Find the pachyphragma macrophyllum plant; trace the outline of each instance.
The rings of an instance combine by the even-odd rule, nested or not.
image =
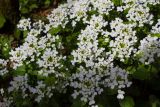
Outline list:
[[[29,18],[20,20],[18,28],[25,32],[26,36],[23,43],[18,47],[10,51],[10,58],[7,60],[0,59],[0,72],[1,78],[9,73],[13,74],[13,78],[10,82],[10,84],[7,89],[2,87],[0,92],[4,99],[0,102],[0,106],[5,107],[15,103],[15,98],[14,94],[19,92],[23,99],[33,99],[39,103],[47,98],[51,98],[53,95],[55,90],[59,92],[66,92],[68,88],[74,90],[71,96],[75,99],[79,97],[82,102],[87,102],[90,107],[97,107],[95,99],[96,96],[102,94],[106,88],[116,89],[118,94],[117,99],[123,99],[125,93],[123,89],[131,85],[131,81],[127,80],[130,73],[131,68],[136,67],[135,63],[148,65],[153,63],[157,57],[160,57],[160,19],[155,20],[154,16],[150,11],[150,6],[155,6],[160,4],[160,1],[156,0],[119,0],[119,2],[115,2],[115,0],[68,0],[66,4],[61,4],[58,8],[53,10],[48,16],[46,22],[41,21],[33,22]],[[12,62],[12,70],[7,70],[7,63],[8,61]],[[146,33],[137,33],[143,28],[148,30],[142,31]],[[36,79],[31,78],[31,75],[35,75]]]

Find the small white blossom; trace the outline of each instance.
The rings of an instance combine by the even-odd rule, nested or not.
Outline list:
[[[124,99],[124,96],[125,92],[121,90],[118,90],[118,93],[117,98],[120,99]]]
[[[2,76],[8,73],[10,71],[7,70],[7,66],[8,60],[0,59],[0,76]]]
[[[154,62],[155,58],[155,56],[160,57],[160,41],[158,37],[151,37],[149,34],[149,36],[144,38],[144,39],[140,41],[141,43],[139,47],[139,52],[138,50],[137,54],[140,54],[141,58],[140,56],[139,62],[140,61],[143,63],[148,65],[149,64],[153,62]]]
[[[31,29],[31,22],[29,18],[27,19],[22,19],[20,20],[18,25],[17,26],[18,28],[23,30],[27,30]]]

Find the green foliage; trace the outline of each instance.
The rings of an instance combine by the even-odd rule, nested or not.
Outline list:
[[[13,40],[13,37],[12,36],[4,35],[0,35],[0,57],[7,58],[9,57],[9,53],[11,49],[11,45]]]
[[[150,36],[156,37],[160,37],[160,34],[156,33],[158,34],[153,34]]]
[[[57,34],[60,30],[61,32],[61,27],[59,26],[60,27],[50,29],[49,33],[53,35]]]
[[[71,107],[88,107],[85,105],[87,104],[83,102],[78,99],[77,99],[73,101],[73,103]]]
[[[53,1],[54,0],[39,0],[41,1],[37,0],[19,0],[20,8],[21,15],[22,14],[29,14],[29,13],[34,11],[39,8],[45,8],[49,6],[50,6]]]
[[[26,72],[26,66],[24,65],[21,66],[16,69],[16,71],[14,71],[14,75],[16,76],[17,75],[24,75]]]
[[[122,0],[112,0],[115,5],[117,6],[121,6],[122,4]]]
[[[5,17],[0,13],[0,27],[1,29],[4,25],[6,21]]]
[[[133,74],[134,78],[142,80],[149,79],[150,75],[149,71],[150,73],[150,71],[147,67],[146,69],[144,65],[140,65],[142,66],[139,66]]]
[[[134,101],[132,97],[128,96],[126,96],[125,99],[124,98],[121,102],[120,100],[120,106],[123,107],[134,107],[135,103],[134,105]]]
[[[21,31],[20,30],[16,28],[14,31],[14,37],[17,39],[19,39],[21,34]]]
[[[149,98],[151,107],[160,107],[160,99],[153,95],[152,94]]]

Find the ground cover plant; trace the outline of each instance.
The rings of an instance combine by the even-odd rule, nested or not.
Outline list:
[[[24,36],[18,46],[10,47],[11,43],[6,41],[12,41],[12,38],[6,38],[2,37],[0,47],[3,48],[0,57],[0,76],[1,80],[0,89],[0,107],[42,107],[46,106],[51,107],[135,107],[156,107],[160,106],[160,101],[157,94],[160,89],[159,77],[160,53],[160,0],[68,0],[67,2],[60,5],[49,14],[45,19],[36,21],[30,18],[22,18],[17,26],[18,30],[14,33],[22,34]],[[144,90],[150,85],[149,92]],[[140,85],[145,83],[144,87]]]

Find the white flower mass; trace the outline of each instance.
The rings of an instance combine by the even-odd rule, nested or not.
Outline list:
[[[53,94],[53,90],[62,91],[66,90],[68,86],[72,88],[73,92],[71,96],[75,99],[80,97],[81,101],[88,102],[90,107],[97,107],[95,99],[96,96],[102,94],[105,88],[117,89],[117,98],[121,99],[125,98],[123,89],[128,87],[133,83],[127,79],[130,73],[126,68],[120,65],[125,63],[130,59],[134,60],[135,57],[140,57],[137,62],[143,63],[147,65],[153,63],[156,57],[160,57],[160,38],[153,35],[160,34],[160,19],[158,19],[156,25],[153,21],[154,15],[150,14],[150,9],[147,4],[154,5],[160,4],[159,0],[122,0],[122,6],[116,6],[112,0],[68,0],[66,4],[61,4],[58,8],[54,9],[47,17],[49,23],[45,23],[41,20],[33,23],[30,19],[22,19],[17,26],[20,29],[24,31],[28,31],[27,36],[24,40],[24,43],[20,46],[10,51],[10,56],[9,60],[0,59],[0,77],[8,73],[7,62],[12,62],[12,72],[17,72],[16,70],[24,65],[28,66],[34,64],[32,67],[32,71],[28,71],[24,74],[15,76],[10,83],[10,87],[6,90],[9,94],[15,91],[21,91],[24,99],[33,95],[35,95],[35,101],[40,102],[45,97],[51,98]],[[68,28],[72,29],[73,32],[77,30],[77,34],[72,36],[75,43],[68,43],[76,46],[74,48],[70,47],[68,51],[63,40],[67,38],[67,35],[71,36],[71,34],[64,34],[60,32]],[[36,86],[32,86],[29,82],[29,73],[33,72],[38,76],[45,78],[53,77],[54,81],[49,85],[42,79],[36,81]],[[136,28],[144,27],[144,26],[148,25],[152,28],[147,36],[141,39],[138,38]],[[3,102],[0,102],[0,107],[6,107],[13,103],[13,97],[4,97]],[[118,12],[119,16],[109,19],[112,10]],[[120,14],[128,9],[124,19],[120,18]],[[57,33],[51,33],[51,30],[59,28],[60,26],[61,30]],[[65,54],[65,48],[67,52]]]

